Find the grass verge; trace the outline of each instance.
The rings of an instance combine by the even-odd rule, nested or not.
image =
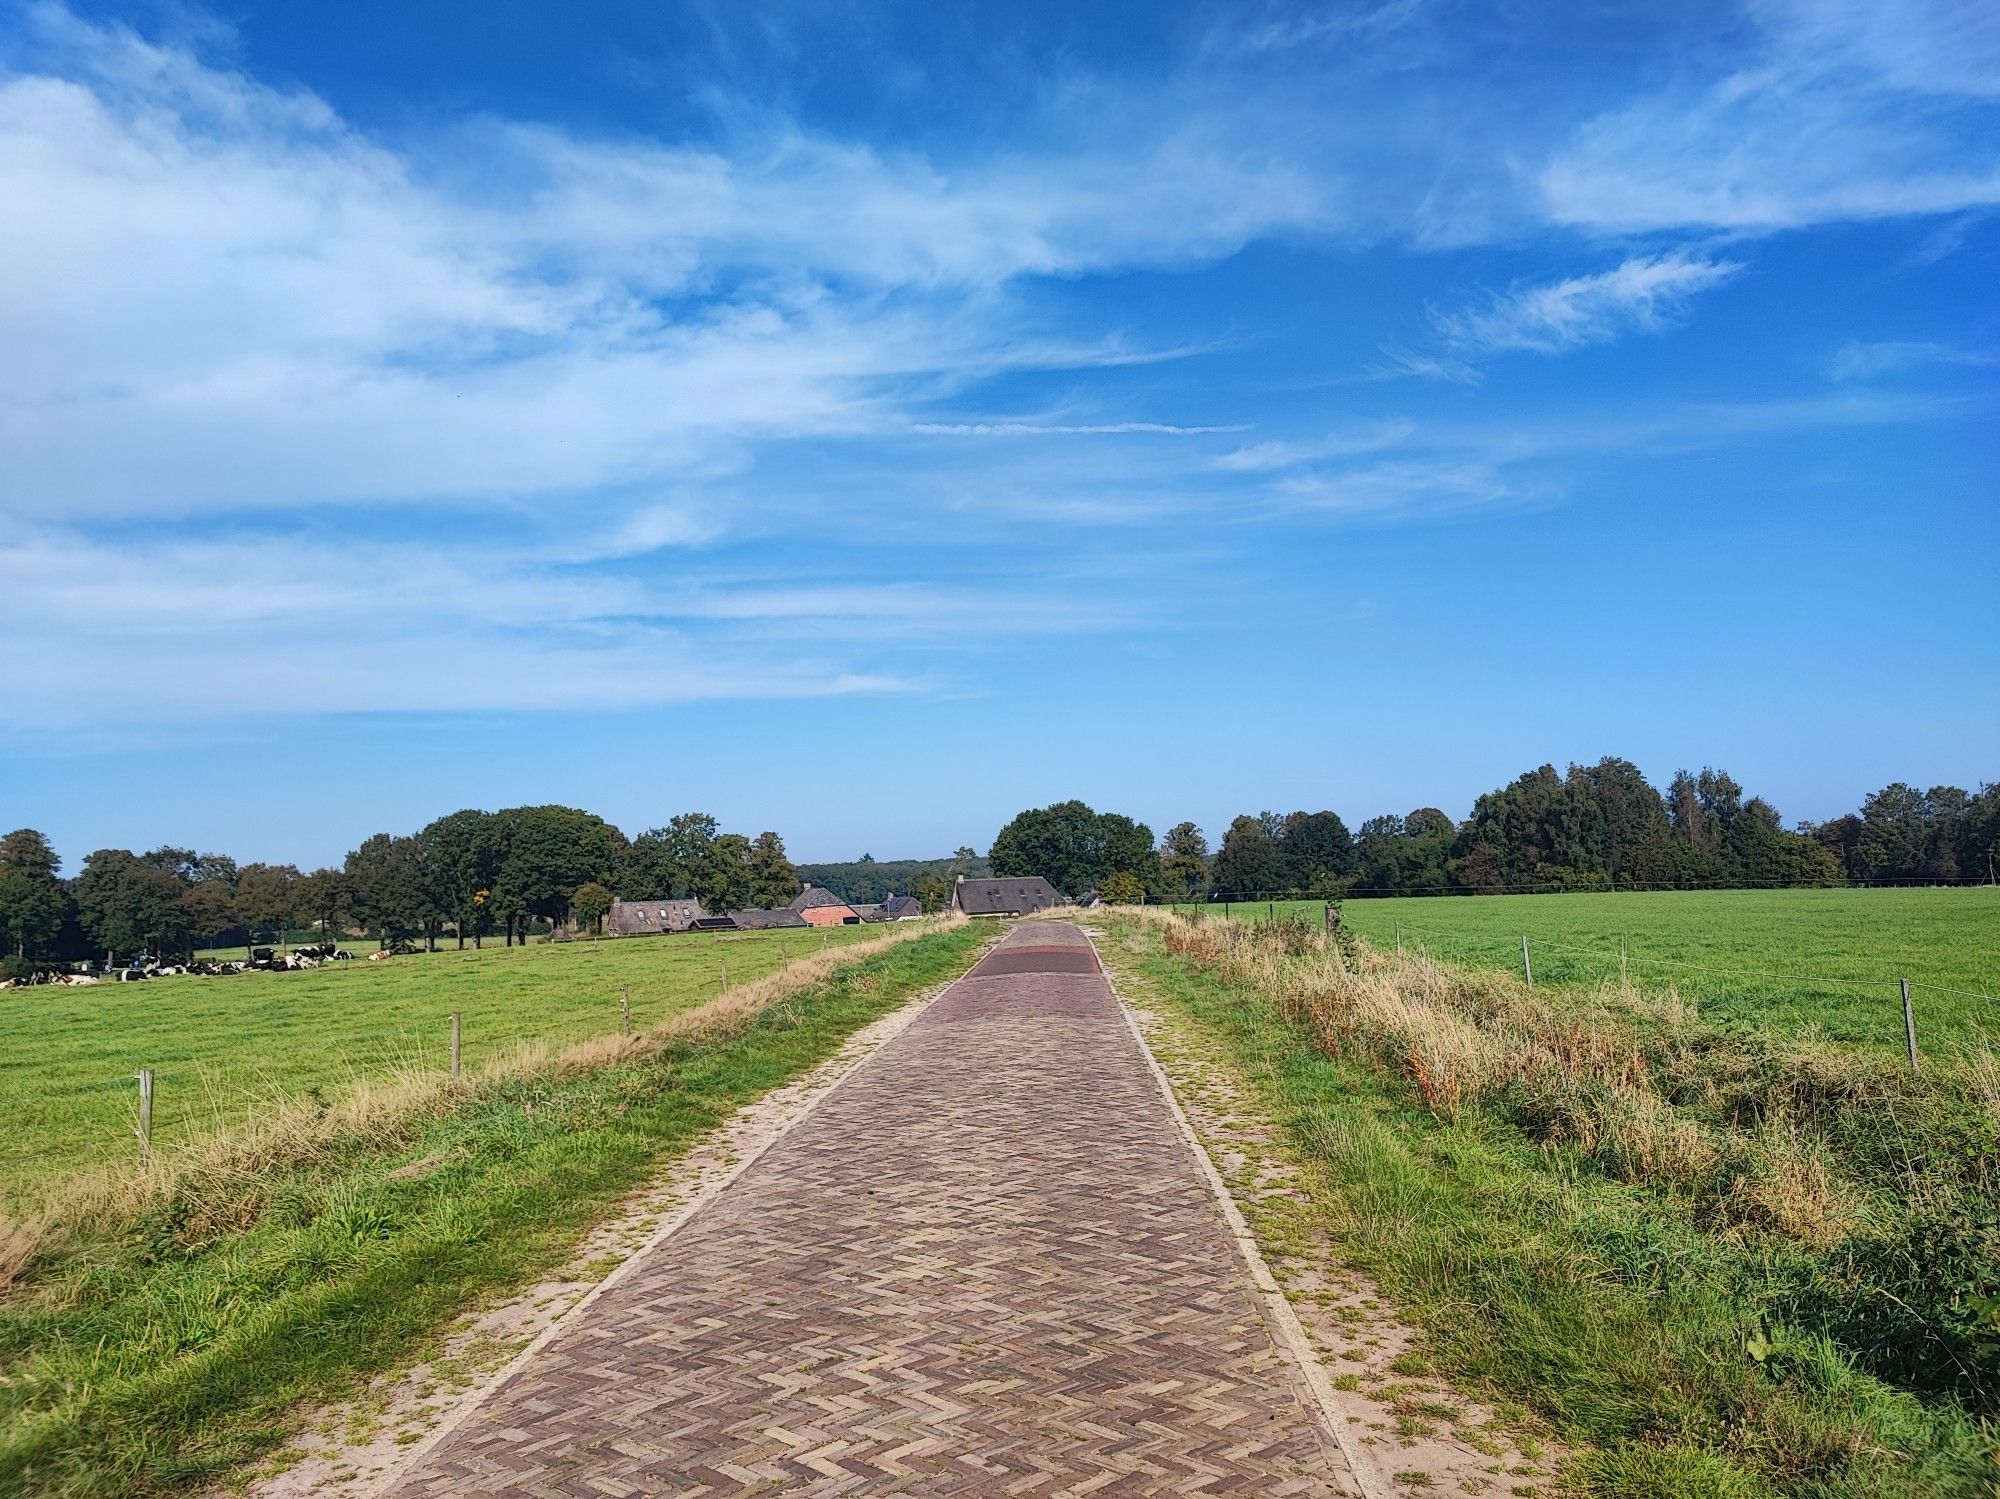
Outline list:
[[[1575,1492],[1625,1499],[1988,1495],[2000,1487],[1991,1414],[2000,1382],[2000,1095],[1989,1060],[1908,1077],[1877,1057],[1715,1022],[1628,990],[1551,994],[1502,977],[1333,947],[1303,926],[1112,917],[1123,951],[1169,1004],[1217,1038],[1241,1066],[1285,1137],[1341,1255],[1375,1276],[1425,1336],[1424,1355],[1459,1379],[1534,1411],[1575,1453],[1565,1477]]]
[[[1824,1034],[1832,1039],[1899,1052],[1905,1044],[1899,978],[1913,981],[1919,1042],[1928,1055],[1988,1048],[1999,1027],[2000,965],[2000,887],[1664,891],[1486,896],[1356,898],[1342,902],[1343,921],[1379,952],[1403,945],[1456,967],[1520,973],[1522,937],[1530,938],[1535,981],[1592,989],[1625,978],[1641,988],[1673,993],[1707,1017]],[[1197,908],[1236,919],[1320,918],[1324,903],[1277,901]]]
[[[311,1094],[334,1100],[414,1072],[446,1070],[450,1014],[462,1015],[463,1059],[474,1068],[528,1044],[555,1048],[620,1031],[622,993],[629,992],[632,1023],[643,1029],[825,951],[880,941],[886,928],[872,925],[809,930],[663,936],[404,955],[385,962],[353,961],[302,972],[176,977],[82,988],[44,986],[0,992],[7,1042],[0,1056],[0,1216],[33,1217],[53,1202],[76,1196],[76,1177],[127,1168],[135,1156],[135,1072],[143,1067],[155,1073],[154,1150],[173,1155],[252,1125],[288,1100]]]
[[[283,1443],[303,1406],[356,1394],[370,1375],[420,1356],[454,1317],[562,1262],[590,1226],[738,1107],[829,1057],[849,1034],[964,968],[984,933],[963,924],[896,940],[865,954],[831,954],[630,1038],[613,1037],[554,1054],[526,1054],[477,1078],[311,1122],[219,1154],[41,1242],[38,1261],[0,1306],[0,1494],[65,1495],[153,1494],[217,1481]]]

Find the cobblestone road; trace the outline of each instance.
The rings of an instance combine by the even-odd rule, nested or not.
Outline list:
[[[1357,1494],[1290,1358],[1272,1336],[1229,1234],[1081,932],[1044,921],[1018,927],[977,969],[875,1055],[640,1266],[587,1308],[391,1489],[400,1495],[1161,1494]]]

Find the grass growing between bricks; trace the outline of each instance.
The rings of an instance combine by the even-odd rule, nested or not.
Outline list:
[[[962,924],[903,941],[826,973],[794,992],[721,1004],[667,1032],[553,1058],[531,1069],[485,1078],[392,1125],[324,1138],[315,1149],[265,1161],[254,1176],[207,1173],[127,1217],[69,1231],[0,1303],[0,1494],[75,1495],[151,1494],[215,1483],[284,1444],[303,1408],[357,1393],[371,1374],[413,1361],[460,1315],[562,1263],[593,1224],[738,1108],[831,1056],[851,1033],[965,969],[983,934]]]
[[[2000,1223],[1995,1207],[2000,1113],[1989,1062],[1910,1079],[1880,1058],[1709,1021],[1631,992],[1532,997],[1510,979],[1335,948],[1300,925],[1194,923],[1156,916],[1113,920],[1119,941],[1165,1003],[1217,1040],[1243,1070],[1288,1147],[1340,1256],[1373,1276],[1423,1334],[1422,1354],[1468,1387],[1529,1409],[1572,1449],[1564,1480],[1575,1493],[1630,1499],[1704,1499],[1977,1496],[2000,1492],[1992,1412],[2000,1371]]]

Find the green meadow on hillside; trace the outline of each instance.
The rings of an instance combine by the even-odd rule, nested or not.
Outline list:
[[[633,1026],[638,1029],[718,995],[726,962],[732,984],[771,974],[789,959],[882,934],[877,926],[716,936],[696,935],[413,954],[382,962],[354,961],[303,972],[250,973],[224,978],[180,977],[86,987],[37,987],[0,994],[8,1035],[0,1070],[0,1211],[24,1211],[58,1191],[65,1177],[79,1170],[133,1160],[137,1069],[156,1072],[154,1142],[168,1151],[201,1135],[233,1127],[280,1099],[336,1097],[357,1081],[405,1068],[442,1069],[448,1065],[449,1014],[462,1014],[464,1064],[470,1069],[499,1049],[530,1041],[569,1042],[613,1032],[620,1027],[620,989],[630,986]]]
[[[1631,984],[1648,989],[1672,988],[1710,1017],[1773,1024],[1792,1030],[1816,1025],[1831,1040],[1902,1048],[1904,1041],[1899,978],[1911,979],[1921,1047],[1961,1049],[2000,1034],[2000,981],[2000,888],[1977,887],[1649,892],[1350,899],[1342,907],[1347,925],[1378,949],[1391,950],[1398,942],[1452,964],[1520,972],[1521,937],[1528,936],[1536,983],[1593,985],[1621,977],[1621,947]],[[1320,902],[1241,903],[1229,909],[1234,918],[1319,917]]]

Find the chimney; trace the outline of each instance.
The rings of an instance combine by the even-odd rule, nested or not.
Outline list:
[[[962,885],[965,880],[965,875],[961,872],[956,874],[955,881],[955,885]]]

